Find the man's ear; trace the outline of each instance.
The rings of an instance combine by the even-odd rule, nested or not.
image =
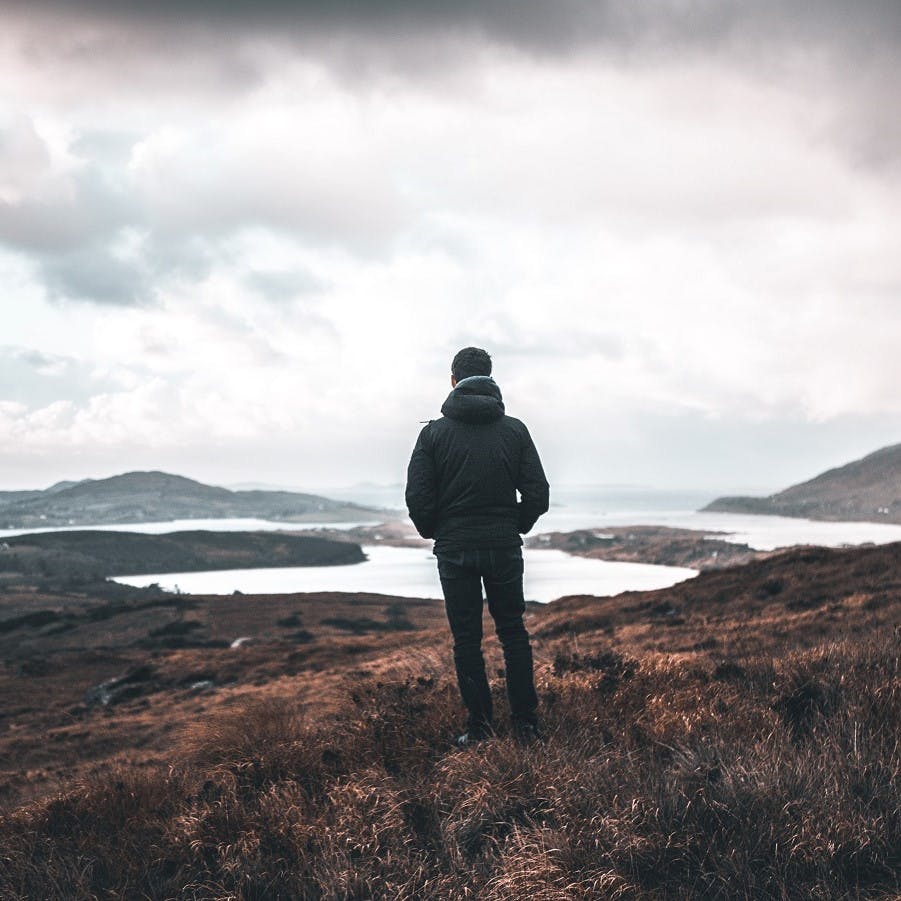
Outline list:
[[[457,384],[457,380],[453,373],[451,375],[451,383],[452,387],[456,387]]]

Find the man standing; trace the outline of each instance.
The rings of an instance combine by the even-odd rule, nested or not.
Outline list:
[[[468,713],[467,730],[454,741],[462,747],[493,734],[492,700],[481,647],[483,606],[482,583],[505,659],[506,687],[516,739],[526,744],[539,737],[531,645],[522,617],[524,611],[522,538],[549,507],[549,487],[536,448],[526,427],[520,420],[506,415],[500,389],[491,376],[491,357],[482,349],[467,346],[455,355],[451,369],[451,391],[441,408],[442,418],[428,423],[420,432],[407,469],[406,501],[409,514],[420,535],[435,539],[434,549],[454,643],[453,653],[459,689]]]

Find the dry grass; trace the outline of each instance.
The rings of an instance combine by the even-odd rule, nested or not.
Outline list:
[[[891,632],[865,639],[851,637],[777,658],[748,654],[721,666],[652,652],[634,659],[614,652],[563,653],[537,671],[547,740],[530,748],[519,747],[505,734],[466,752],[448,749],[459,711],[456,688],[448,671],[385,681],[358,679],[343,711],[330,723],[308,720],[302,710],[272,698],[227,710],[187,730],[169,769],[118,769],[78,784],[63,794],[22,807],[0,820],[0,898],[278,899],[624,899],[891,899],[901,895],[901,639]],[[502,683],[495,686],[497,710],[505,707]]]

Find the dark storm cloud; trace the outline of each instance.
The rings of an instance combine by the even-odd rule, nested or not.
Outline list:
[[[862,52],[875,43],[891,43],[901,32],[901,5],[894,0],[759,0],[654,0],[554,0],[458,0],[452,4],[444,0],[331,0],[291,2],[287,0],[233,0],[227,4],[210,0],[159,0],[152,4],[135,0],[52,0],[41,7],[54,7],[70,15],[83,15],[183,27],[186,23],[228,27],[289,28],[300,34],[314,32],[360,33],[408,39],[420,34],[475,31],[499,42],[552,51],[601,40],[621,44],[640,42],[665,44],[680,43],[710,45],[741,36],[800,41],[818,39],[854,46]],[[19,9],[32,4],[6,3]]]
[[[153,3],[130,0],[48,0],[39,4],[0,0],[0,10],[10,9],[29,34],[20,47],[22,57],[37,69],[52,71],[62,62],[71,73],[91,68],[106,75],[87,85],[90,90],[119,89],[123,71],[129,75],[123,90],[212,92],[232,96],[263,84],[272,70],[259,46],[287,48],[327,66],[340,77],[358,85],[376,84],[382,74],[420,79],[486,62],[493,46],[510,47],[538,57],[592,56],[621,64],[664,63],[670,58],[705,59],[763,80],[783,81],[813,97],[819,94],[840,111],[824,135],[861,164],[883,168],[897,163],[901,131],[885,114],[901,90],[901,3],[896,0],[523,0],[317,0],[313,2],[278,0],[163,0]]]

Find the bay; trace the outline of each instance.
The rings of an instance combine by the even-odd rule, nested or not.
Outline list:
[[[248,594],[339,591],[348,592],[369,592],[408,597],[442,598],[435,557],[425,548],[402,548],[377,545],[363,547],[368,559],[365,563],[339,566],[248,569],[116,577],[115,581],[139,587],[156,584],[167,590],[196,594],[231,594],[236,591]],[[524,550],[525,571],[524,588],[526,599],[544,603],[568,594],[614,595],[627,590],[648,590],[668,587],[695,575],[696,571],[685,568],[602,561],[572,556],[558,550],[530,549]]]
[[[733,541],[764,551],[801,544],[838,546],[901,541],[901,525],[860,522],[824,522],[773,516],[696,512],[711,497],[701,493],[585,486],[570,486],[552,491],[552,509],[540,519],[533,534],[588,529],[600,533],[617,525],[657,525],[692,529]],[[157,583],[171,590],[212,594],[323,591],[373,592],[412,597],[442,597],[433,557],[428,549],[378,546],[365,546],[366,563],[333,567],[282,568],[124,576],[117,580],[136,585]],[[690,569],[590,560],[547,549],[525,549],[527,598],[543,602],[568,594],[612,595],[626,590],[646,590],[665,587],[696,574]],[[397,508],[381,517],[342,523],[291,523],[258,519],[191,519],[154,523],[142,522],[88,527],[73,525],[62,530],[90,528],[158,534],[184,530],[247,531],[303,530],[320,528],[343,529],[395,519],[407,522],[405,510]],[[403,502],[395,486],[364,496],[349,496],[345,499],[396,507]],[[0,537],[60,528],[0,530]]]

